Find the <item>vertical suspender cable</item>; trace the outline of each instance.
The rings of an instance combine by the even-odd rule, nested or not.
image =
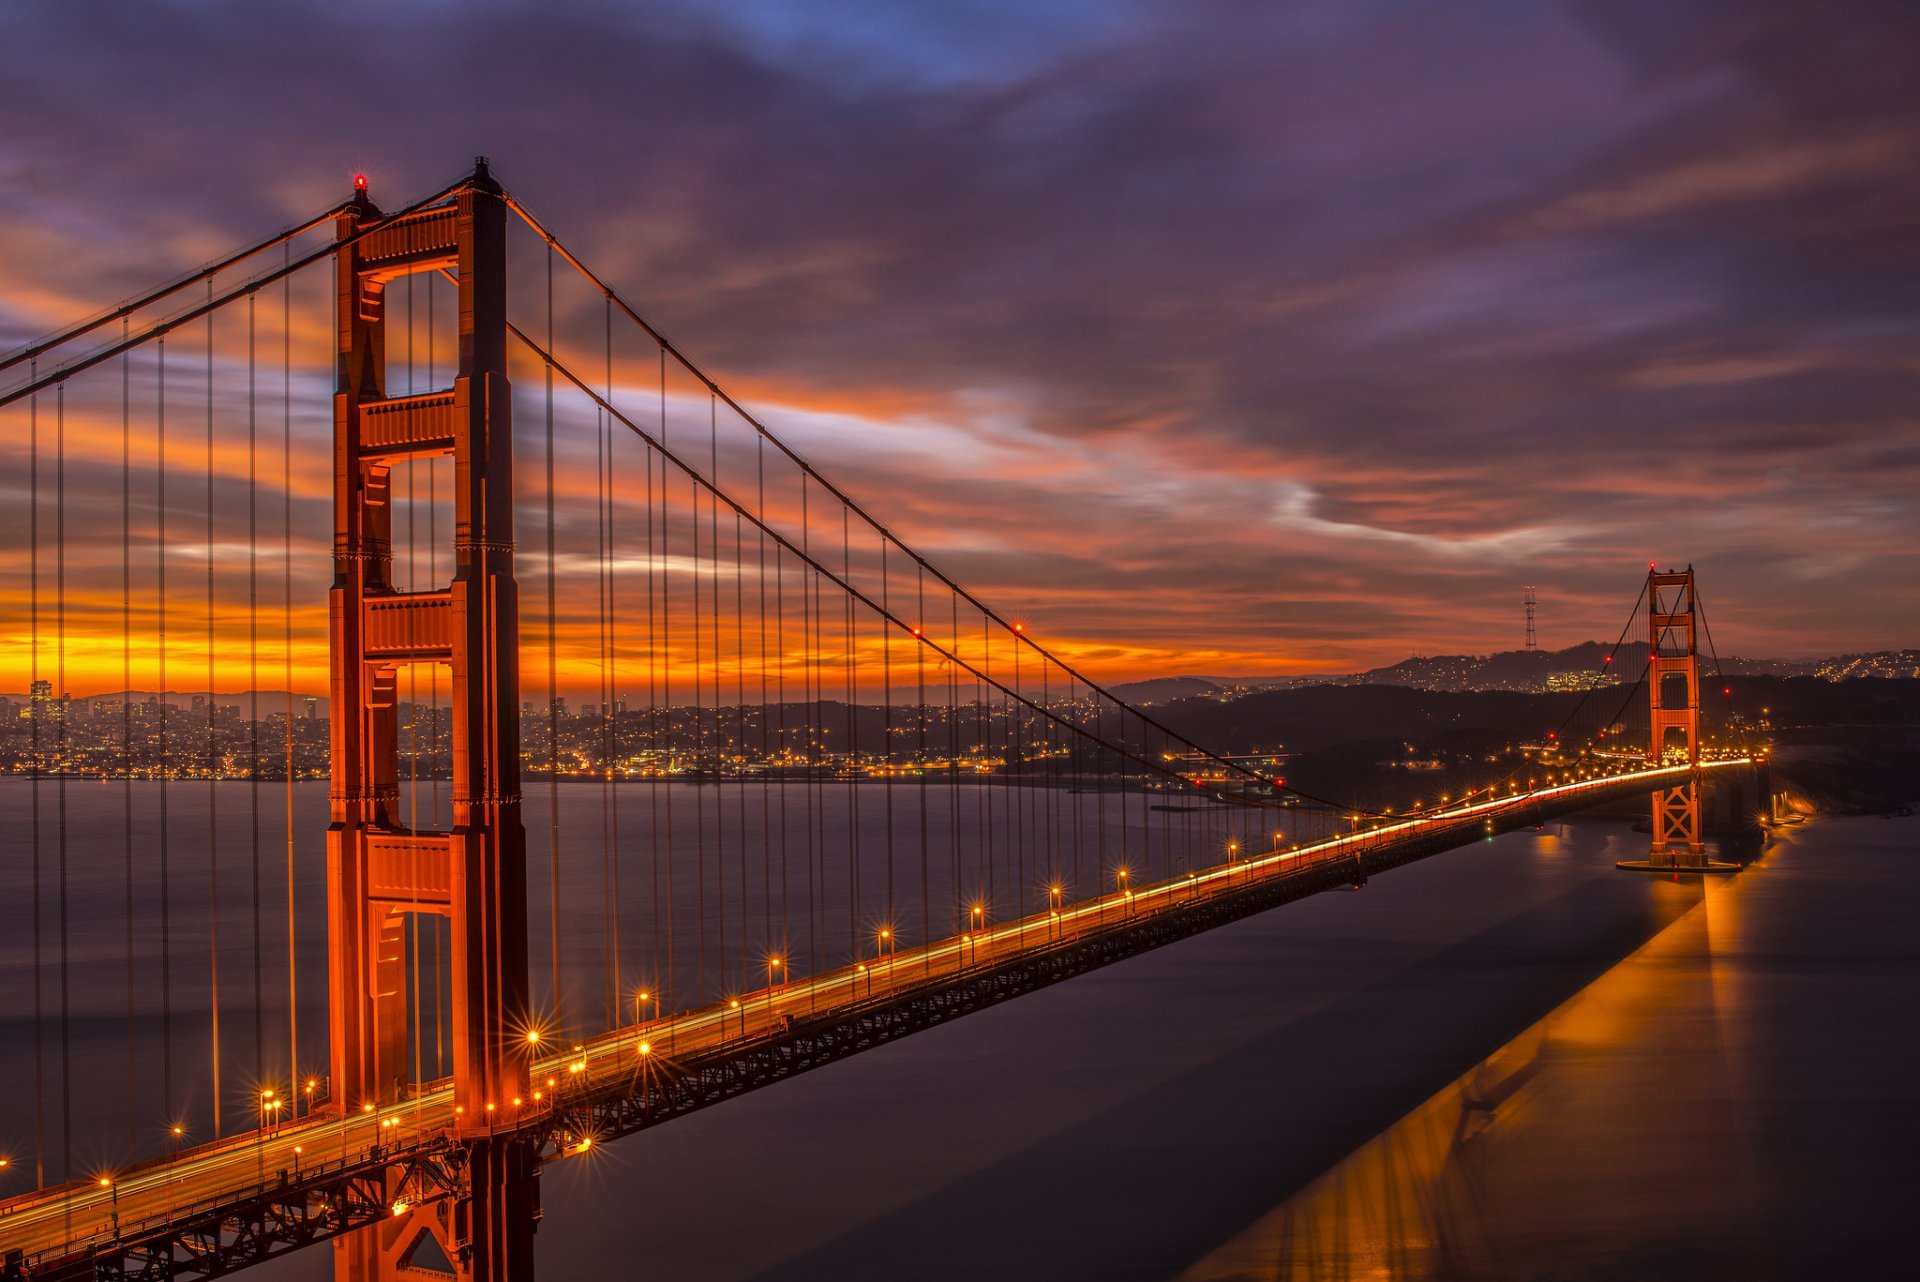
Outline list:
[[[708,584],[706,603],[710,656],[700,667],[701,674],[711,673],[711,732],[708,738],[713,804],[712,855],[716,878],[717,996],[734,992],[737,986],[730,976],[727,919],[728,891],[722,773],[724,762],[724,739],[721,727],[723,639],[720,599],[720,561],[717,504],[697,488],[695,492],[695,520],[705,522]],[[717,397],[709,396],[709,478],[717,475]],[[696,574],[700,568],[696,557]]]
[[[744,567],[742,521],[737,511],[734,516],[734,596],[736,704],[734,756],[738,765],[744,762],[747,749],[746,713],[746,653],[744,635]],[[738,819],[737,846],[739,858],[738,896],[739,912],[739,940],[744,968],[749,934],[750,904],[748,872],[747,791],[745,773],[735,773]],[[769,966],[768,981],[771,985],[771,970]]]
[[[949,827],[949,858],[950,868],[949,895],[961,916],[962,930],[972,930],[971,915],[963,912],[962,900],[964,893],[961,860],[960,810],[961,806],[959,700],[960,666],[950,659],[947,663],[947,696]],[[961,654],[961,636],[959,628],[958,597],[949,590],[951,651],[956,658]]]
[[[29,399],[30,443],[29,575],[30,581],[30,696],[31,883],[33,952],[36,1187],[46,1187],[43,997],[43,949],[41,917],[42,844],[41,839],[41,780],[45,769],[42,756],[44,720],[49,706],[40,689],[40,645],[39,476],[38,393]],[[37,361],[29,367],[37,381]]]
[[[595,461],[595,528],[597,695],[601,702],[595,774],[599,780],[603,886],[601,896],[603,960],[603,1009],[607,1027],[618,1027],[621,1021],[615,970],[615,945],[610,801],[612,761],[609,733],[613,718],[608,685],[609,676],[607,577],[610,561],[607,543],[607,492],[606,459],[611,438],[607,430],[608,422],[604,408],[596,406],[594,437]]]
[[[257,1081],[272,1082],[265,1059],[265,1026],[260,843],[261,808],[260,777],[259,627],[258,550],[257,292],[247,294],[247,330],[248,586],[249,765],[248,774],[250,883],[252,904],[252,926],[254,1073]],[[286,708],[291,713],[291,691]]]
[[[645,509],[647,577],[647,663],[648,697],[647,710],[648,744],[651,755],[648,769],[650,910],[648,980],[657,999],[666,1000],[671,994],[661,992],[661,888],[660,775],[656,772],[662,760],[659,721],[659,633],[656,629],[655,507],[654,502],[652,451],[642,449],[645,472]],[[656,1002],[655,1015],[663,1008]]]
[[[221,1135],[221,1092],[219,961],[219,850],[218,807],[214,765],[215,746],[213,713],[214,661],[214,398],[213,375],[214,349],[213,312],[207,314],[205,358],[206,583],[207,623],[207,692],[206,755],[209,819],[208,852],[208,962],[210,993],[210,1057],[214,1136]],[[208,297],[211,302],[214,284],[208,280]]]
[[[160,908],[163,1048],[162,1080],[164,1105],[169,1126],[185,1124],[176,1111],[172,1083],[170,864],[170,840],[168,804],[167,643],[166,566],[166,441],[165,338],[157,339],[156,457],[156,645],[158,687],[158,760],[155,767],[158,780]],[[217,1128],[218,1100],[214,1106]]]
[[[857,940],[860,933],[860,914],[862,901],[861,814],[858,803],[859,743],[857,715],[856,648],[856,610],[850,595],[845,601],[844,622],[846,638],[845,661],[846,701],[845,705],[846,739],[843,750],[848,763],[846,792],[849,863],[849,895],[848,906],[849,936]],[[850,576],[850,523],[848,509],[842,504],[842,579]],[[883,731],[881,759],[884,764],[888,748]],[[891,905],[889,901],[888,916],[891,922]]]
[[[925,656],[926,642],[915,645],[917,749],[916,776],[919,810],[921,918],[921,943],[926,964],[930,969],[932,953],[928,947],[933,938],[930,917],[929,863],[930,859],[927,781],[927,736],[926,723],[929,712],[926,696]],[[916,579],[915,634],[922,634],[926,626],[924,572],[916,563]]]
[[[727,885],[725,859],[724,819],[720,768],[723,762],[723,745],[721,727],[721,667],[722,638],[719,596],[720,563],[718,541],[717,501],[709,493],[707,505],[709,581],[708,607],[711,612],[712,730],[714,817],[713,851],[717,885],[717,938],[718,974],[722,991],[729,991],[727,935]],[[709,395],[710,475],[717,484],[717,397]],[[700,495],[697,488],[694,495],[697,521]]]
[[[886,889],[884,926],[890,932],[897,929],[895,859],[896,850],[894,800],[895,755],[893,727],[892,654],[893,637],[888,618],[891,614],[889,572],[889,542],[883,534],[880,545],[882,617],[879,621],[882,646],[883,688],[883,730],[881,760],[883,771],[883,795],[886,814],[885,828]],[[843,523],[847,517],[843,506]]]
[[[624,700],[620,694],[616,592],[616,554],[615,469],[613,423],[611,416],[602,414],[606,433],[606,496],[607,592],[606,597],[608,672],[608,701],[603,713],[607,734],[606,764],[610,781],[607,791],[607,802],[610,813],[611,847],[609,858],[612,879],[613,969],[614,1024],[618,1026],[622,991],[619,780],[619,718]],[[603,325],[605,340],[605,393],[610,403],[613,395],[612,319],[611,298],[603,301]]]
[[[993,728],[985,680],[991,676],[991,636],[989,620],[983,611],[981,618],[982,656],[979,668],[982,675],[975,680],[975,711],[976,733],[982,755],[990,761],[992,756]],[[992,808],[992,773],[983,775],[976,813],[984,840],[983,861],[983,909],[992,912],[996,882],[994,866],[996,844]]]
[[[790,918],[789,861],[790,845],[788,768],[792,761],[787,722],[788,713],[785,590],[785,550],[777,543],[774,550],[775,564],[775,632],[774,645],[778,666],[775,676],[778,713],[778,759],[781,770],[779,799],[780,892],[781,935],[783,947],[791,951],[792,937]],[[815,955],[809,957],[809,970],[819,970],[820,959]]]
[[[70,965],[68,906],[69,900],[67,798],[68,755],[67,722],[71,708],[66,679],[66,615],[65,572],[66,568],[64,383],[56,385],[55,474],[55,537],[56,687],[51,705],[56,715],[56,840],[57,860],[61,1052],[62,1180],[72,1178],[72,1113]]]
[[[554,400],[553,371],[550,363],[545,370],[545,506],[546,644],[548,716],[548,769],[551,972],[551,1003],[557,1028],[567,1031],[562,995],[560,913],[558,748],[558,710],[556,641]],[[549,245],[546,257],[546,293],[547,351],[554,351],[553,247]]]
[[[126,976],[126,1035],[128,1086],[128,1119],[127,1156],[130,1161],[138,1150],[138,1084],[135,1006],[136,982],[134,936],[134,906],[132,712],[131,473],[130,354],[122,356],[121,492],[122,648],[121,743],[124,909],[124,945]],[[130,320],[123,320],[123,343],[130,330]]]
[[[299,1060],[295,915],[296,881],[294,809],[296,768],[293,693],[292,511],[294,502],[291,475],[291,276],[282,283],[282,416],[283,578],[283,683],[287,693],[284,800],[285,818],[285,883],[289,1080],[297,1086],[301,1069]],[[283,252],[291,262],[291,242]],[[312,1095],[306,1097],[311,1108]]]
[[[690,475],[687,479],[687,517],[693,529],[693,557],[689,562],[689,577],[693,582],[693,771],[705,770],[705,753],[707,749],[707,718],[701,704],[705,690],[705,678],[701,674],[701,481]],[[707,1005],[707,805],[696,790],[693,796],[693,876],[695,880],[695,941],[693,1001],[697,1007]]]
[[[816,841],[816,799],[819,763],[818,746],[819,706],[814,697],[817,674],[817,652],[813,643],[813,609],[808,564],[810,560],[809,477],[802,471],[800,478],[801,552],[800,579],[802,622],[803,705],[812,704],[812,711],[802,717],[802,732],[805,736],[807,766],[805,776],[807,835],[808,935],[810,957],[817,969],[821,963],[818,934],[816,861],[818,857]],[[816,1004],[810,994],[810,1010]]]
[[[757,532],[757,566],[756,581],[758,594],[759,646],[761,800],[761,862],[763,934],[771,951],[777,948],[787,967],[786,978],[792,979],[792,959],[787,953],[785,939],[775,940],[772,927],[771,830],[771,792],[772,764],[771,745],[772,711],[769,705],[769,686],[767,637],[766,538],[764,529]],[[766,512],[765,490],[764,441],[756,435],[756,478],[758,511]]]
[[[433,942],[429,950],[434,1032],[434,1078],[444,1075],[444,1036],[441,967],[441,954],[447,922],[440,917],[429,917]],[[430,696],[429,745],[430,828],[441,832],[439,776],[440,772],[441,715],[438,703],[438,662],[428,665]],[[437,568],[437,480],[441,460],[433,459],[428,464],[428,560],[427,581],[437,589],[441,586]],[[437,273],[427,273],[425,385],[430,390],[436,387],[434,358],[436,287]]]
[[[655,841],[655,852],[666,853],[666,989],[676,1009],[681,1009],[674,960],[674,774],[674,668],[674,562],[668,558],[668,498],[666,494],[666,458],[660,462],[660,620],[659,645],[660,699],[656,709],[660,727],[655,732],[655,752],[660,752],[664,765],[652,795],[666,819],[666,842]],[[666,447],[666,346],[660,348],[660,447]],[[652,453],[648,453],[647,493],[653,493]],[[674,1046],[674,1025],[668,1025],[668,1051]],[[659,904],[659,869],[655,869],[655,904]],[[659,965],[655,965],[655,983],[659,983]]]

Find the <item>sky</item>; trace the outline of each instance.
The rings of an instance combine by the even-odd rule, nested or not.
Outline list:
[[[1721,653],[1789,658],[1920,645],[1920,159],[1920,9],[1898,0],[1566,0],[1562,2],[1111,0],[600,2],[37,0],[0,9],[0,343],[13,346],[334,203],[358,170],[393,201],[450,183],[485,152],[497,176],[785,439],[962,583],[1066,645],[1099,676],[1354,671],[1408,656],[1519,648],[1524,587],[1536,588],[1543,647],[1614,636],[1650,562],[1695,565]]]

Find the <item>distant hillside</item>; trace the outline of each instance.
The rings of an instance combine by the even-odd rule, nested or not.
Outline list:
[[[1430,690],[1493,690],[1538,691],[1580,687],[1604,671],[1631,682],[1646,665],[1648,646],[1644,641],[1623,644],[1609,665],[1609,647],[1598,642],[1588,642],[1558,651],[1509,651],[1486,655],[1462,655],[1410,658],[1392,666],[1371,670],[1350,679],[1357,684],[1397,685]],[[1719,671],[1728,676],[1790,676],[1819,675],[1817,661],[1750,660],[1730,656],[1719,659]],[[1702,655],[1703,671],[1714,671],[1713,657]]]
[[[1563,722],[1582,700],[1579,693],[1426,690],[1393,683],[1356,683],[1250,694],[1230,701],[1197,697],[1159,711],[1159,720],[1214,751],[1233,755],[1285,751],[1291,758],[1285,771],[1290,784],[1321,795],[1398,805],[1411,788],[1432,791],[1474,780],[1489,757],[1521,742],[1534,742]],[[1703,730],[1718,735],[1735,716],[1781,748],[1777,764],[1781,777],[1829,810],[1887,810],[1915,802],[1920,788],[1920,679],[1833,680],[1811,675],[1783,676],[1729,676],[1729,696],[1714,690],[1703,706]],[[1645,742],[1647,701],[1622,689],[1617,707],[1627,743]],[[1430,777],[1379,768],[1393,757],[1441,762],[1445,770]]]
[[[1183,676],[1153,679],[1124,683],[1109,688],[1118,699],[1137,706],[1142,706],[1207,695],[1215,692],[1221,687],[1204,678]]]
[[[1591,641],[1557,651],[1509,651],[1483,655],[1420,656],[1359,673],[1300,676],[1242,676],[1186,675],[1120,684],[1111,688],[1120,698],[1134,704],[1165,703],[1187,697],[1222,701],[1251,693],[1344,685],[1396,686],[1429,691],[1504,691],[1538,693],[1584,689],[1603,672],[1631,684],[1645,667],[1648,648],[1644,640],[1623,644],[1610,665],[1606,661],[1610,646]],[[1799,660],[1755,659],[1727,656],[1718,659],[1718,672],[1727,677],[1815,677],[1829,682],[1865,678],[1920,678],[1920,648]],[[1703,672],[1713,674],[1716,661],[1709,655],[1702,655]]]

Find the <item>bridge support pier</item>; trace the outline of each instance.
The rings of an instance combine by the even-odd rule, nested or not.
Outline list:
[[[533,1234],[539,1215],[534,1142],[513,1134],[468,1140],[463,1146],[463,1184],[455,1195],[415,1205],[408,1201],[414,1191],[395,1180],[388,1187],[388,1203],[396,1209],[390,1219],[334,1240],[336,1278],[349,1282],[442,1276],[477,1282],[524,1282],[533,1275]]]
[[[532,1155],[523,1141],[491,1135],[489,1123],[512,1127],[531,1099],[524,848],[519,771],[517,593],[513,572],[511,402],[506,363],[506,207],[483,161],[450,201],[387,219],[361,193],[337,218],[338,378],[335,402],[335,581],[331,594],[332,789],[328,850],[332,1108],[345,1111],[393,1106],[418,1086],[409,1061],[408,1016],[427,995],[410,991],[406,947],[408,917],[435,915],[448,919],[453,1093],[464,1176],[459,1191],[390,1189],[394,1221],[340,1240],[337,1276],[359,1282],[435,1271],[481,1282],[528,1278],[536,1208]],[[417,663],[447,667],[451,686],[452,828],[434,833],[407,828],[399,799],[398,669]],[[386,301],[391,283],[418,273],[447,273],[458,282],[457,377],[448,389],[397,397],[386,392]],[[450,458],[453,476],[453,579],[448,585],[399,590],[392,577],[391,470],[397,463]]]

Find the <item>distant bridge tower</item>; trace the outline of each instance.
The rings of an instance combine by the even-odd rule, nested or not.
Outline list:
[[[534,1209],[530,1142],[490,1138],[487,1122],[529,1095],[526,1030],[528,1026],[525,858],[518,757],[517,593],[513,572],[511,423],[506,364],[506,209],[483,160],[449,202],[386,220],[356,180],[356,199],[337,218],[338,377],[335,401],[335,582],[331,592],[331,817],[327,847],[332,1106],[351,1113],[393,1105],[407,1093],[410,990],[405,941],[409,914],[434,914],[449,920],[454,1098],[466,1124],[456,1135],[467,1151],[457,1196],[339,1240],[336,1260],[343,1279],[391,1278],[446,1260],[461,1277],[490,1280],[529,1275]],[[405,827],[399,805],[397,669],[408,664],[446,664],[452,691],[452,830],[421,833]],[[451,388],[398,398],[387,395],[385,301],[391,283],[414,273],[450,271],[458,281],[458,367]],[[444,588],[400,593],[392,584],[390,471],[398,460],[451,456],[454,476],[453,580]]]
[[[1648,759],[1657,766],[1679,751],[1693,772],[1685,783],[1653,793],[1651,858],[1699,865],[1705,862],[1701,818],[1699,776],[1699,694],[1694,577],[1691,565],[1686,570],[1661,572],[1650,567],[1648,584],[1650,729]],[[1674,846],[1684,846],[1684,854],[1669,855]]]
[[[1530,652],[1536,650],[1535,616],[1537,601],[1535,588],[1530,585],[1525,588],[1523,599],[1525,615],[1525,650]]]

